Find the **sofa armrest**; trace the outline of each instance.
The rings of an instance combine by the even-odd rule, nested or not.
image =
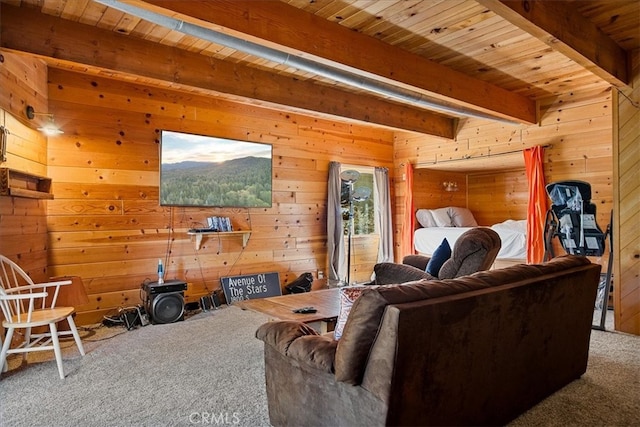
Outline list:
[[[426,271],[426,268],[431,258],[426,256],[421,255],[417,255],[408,255],[404,257],[402,263],[408,265],[415,267],[423,271]]]
[[[436,280],[437,278],[425,272],[425,271],[410,265],[391,263],[379,263],[374,266],[375,278],[375,284],[377,285],[398,284],[425,279],[430,280]]]
[[[321,335],[309,326],[301,322],[291,321],[278,321],[266,323],[260,326],[256,332],[256,337],[275,349],[281,354],[306,365],[324,372],[334,373],[334,366],[335,354],[338,342],[332,338],[332,334]]]

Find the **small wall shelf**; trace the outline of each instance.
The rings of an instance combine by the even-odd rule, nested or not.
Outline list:
[[[0,195],[41,199],[53,199],[53,194],[51,194],[51,179],[8,168],[0,168]]]
[[[203,238],[203,236],[208,235],[228,236],[237,235],[241,235],[243,248],[247,245],[251,232],[252,231],[246,230],[244,231],[232,231],[228,232],[206,231],[190,231],[186,233],[191,236],[195,236],[195,249],[198,250],[200,249]]]

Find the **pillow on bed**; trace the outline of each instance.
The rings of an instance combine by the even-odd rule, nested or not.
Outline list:
[[[452,253],[451,248],[446,238],[444,238],[442,242],[434,252],[426,267],[425,271],[431,275],[431,276],[438,277],[439,272],[443,264],[450,258]]]
[[[466,208],[456,207],[449,207],[449,213],[453,225],[457,227],[474,227],[478,226],[478,224],[470,210]]]
[[[526,235],[527,227],[527,220],[505,220],[504,222],[495,224],[490,227],[497,231],[501,230],[508,231],[518,232]]]
[[[416,212],[416,218],[419,224],[424,228],[433,227],[437,227],[430,209],[418,209]]]
[[[454,225],[452,221],[451,217],[449,213],[449,208],[441,208],[437,209],[430,210],[437,227],[453,227]]]

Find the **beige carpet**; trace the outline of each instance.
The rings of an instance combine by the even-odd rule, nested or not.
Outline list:
[[[95,331],[82,333],[86,356],[81,357],[70,340],[64,344],[66,379],[60,380],[50,351],[46,361],[36,363],[37,356],[31,352],[28,365],[20,366],[21,356],[11,358],[10,372],[3,374],[0,384],[0,427],[33,426],[170,426],[215,425],[254,426],[268,425],[262,345],[254,336],[256,328],[268,319],[263,315],[230,307],[196,315],[182,322],[163,325],[151,325],[127,332],[124,328],[101,328]]]
[[[590,350],[587,372],[579,379],[573,382],[543,401],[510,424],[516,426],[640,426],[640,337],[616,332],[592,330]]]
[[[0,383],[0,427],[39,426],[176,426],[209,425],[269,426],[264,381],[264,367],[261,342],[254,338],[255,329],[268,319],[260,314],[229,307],[195,315],[182,322],[166,325],[152,325],[131,331],[118,327],[82,331],[87,356],[81,358],[70,341],[64,343],[66,379],[60,380],[50,351],[38,357],[29,356],[29,364],[21,365],[21,357],[11,356],[10,372],[3,374]],[[612,332],[593,331],[588,370],[584,376],[553,395],[514,421],[512,426],[637,426],[640,415],[640,337]]]

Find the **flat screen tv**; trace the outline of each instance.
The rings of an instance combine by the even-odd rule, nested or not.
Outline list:
[[[241,207],[248,208],[272,206],[272,146],[267,144],[228,139],[166,130],[161,130],[160,167],[160,206],[227,207]]]

